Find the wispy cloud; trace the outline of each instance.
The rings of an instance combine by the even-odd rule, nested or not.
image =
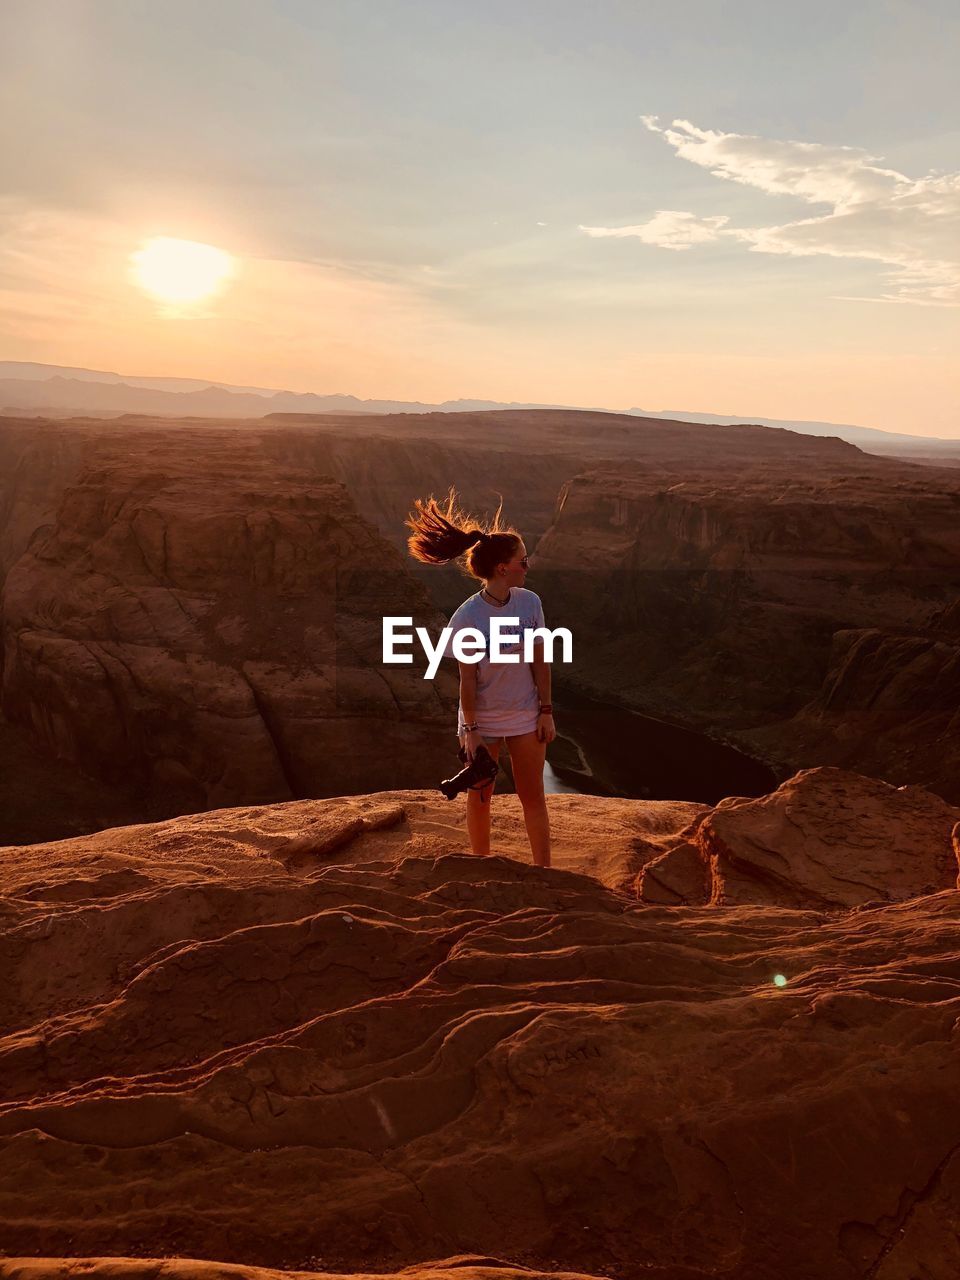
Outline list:
[[[725,216],[702,218],[690,212],[671,210],[659,210],[654,217],[645,223],[632,226],[613,228],[581,226],[580,230],[593,237],[635,237],[648,244],[676,250],[685,250],[696,244],[706,243],[717,238],[718,232],[730,219]]]
[[[642,116],[645,126],[675,148],[677,155],[710,171],[713,175],[773,195],[789,195],[811,204],[829,205],[828,213],[778,224],[740,228],[728,226],[729,217],[662,209],[646,222],[624,227],[579,226],[590,237],[635,237],[648,244],[677,251],[724,238],[740,241],[756,252],[796,256],[824,256],[875,261],[885,266],[892,289],[867,300],[960,307],[960,173],[932,173],[916,180],[880,164],[880,159],[860,148],[784,140],[701,129],[686,120],[674,120],[670,128],[661,128],[655,116]]]

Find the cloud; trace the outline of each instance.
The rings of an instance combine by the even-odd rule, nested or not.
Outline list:
[[[885,265],[893,289],[868,300],[960,307],[960,173],[932,173],[916,180],[880,164],[880,159],[857,147],[773,139],[701,129],[686,120],[674,120],[670,128],[660,128],[656,116],[642,116],[646,128],[664,138],[680,157],[707,169],[712,175],[773,195],[785,195],[828,208],[826,213],[772,225],[739,228],[726,226],[730,218],[662,209],[649,221],[628,227],[579,227],[591,237],[634,237],[654,246],[678,250],[724,238],[742,242],[753,252],[795,256],[822,256],[873,261]]]
[[[644,224],[617,228],[591,227],[581,225],[578,229],[593,237],[637,237],[645,243],[675,250],[686,250],[695,244],[704,243],[717,239],[721,229],[730,219],[725,216],[701,218],[692,213],[672,210],[659,210],[653,219]]]

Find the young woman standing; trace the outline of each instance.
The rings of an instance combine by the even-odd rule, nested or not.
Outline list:
[[[500,527],[501,505],[486,528],[457,509],[455,490],[451,487],[445,511],[432,496],[425,503],[415,499],[415,510],[405,522],[413,531],[407,541],[411,556],[424,563],[443,565],[464,556],[464,571],[484,586],[460,605],[447,624],[453,628],[447,650],[458,632],[468,627],[478,629],[486,638],[486,652],[478,663],[460,662],[460,698],[457,735],[470,761],[481,743],[495,760],[505,740],[535,865],[550,866],[550,828],[543,786],[543,771],[547,744],[556,737],[550,694],[550,667],[544,658],[543,640],[536,638],[532,663],[523,662],[523,636],[528,629],[545,626],[540,598],[524,586],[529,561],[523,539],[515,529]],[[496,780],[467,791],[467,828],[474,855],[490,854],[490,803]],[[501,654],[520,654],[520,663],[490,662],[490,620],[497,616],[519,620],[501,628]]]

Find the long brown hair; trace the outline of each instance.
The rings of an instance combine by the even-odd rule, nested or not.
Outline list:
[[[439,565],[448,563],[465,555],[465,569],[468,575],[480,580],[492,578],[497,565],[511,561],[522,542],[519,532],[511,526],[501,526],[502,499],[491,522],[479,521],[461,509],[458,503],[455,488],[451,485],[444,510],[432,494],[426,501],[415,499],[415,509],[403,523],[413,530],[407,541],[411,556],[424,563]]]

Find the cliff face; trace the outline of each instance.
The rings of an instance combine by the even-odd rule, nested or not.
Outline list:
[[[0,417],[0,586],[9,567],[20,557],[37,527],[52,522],[60,496],[66,486],[78,476],[89,456],[92,441],[84,432],[65,430],[58,424],[41,420],[29,421]]]
[[[265,467],[335,478],[345,484],[360,515],[405,556],[408,572],[424,584],[434,602],[450,613],[473,587],[456,568],[424,567],[406,557],[406,519],[416,497],[443,496],[454,483],[465,506],[479,515],[492,514],[503,497],[504,518],[520,528],[531,547],[551,521],[559,488],[588,464],[590,455],[583,439],[551,434],[548,415],[533,415],[533,421],[491,425],[484,414],[376,416],[323,416],[292,423],[286,415],[223,426],[204,420],[173,422],[132,416],[109,422],[82,420],[54,421],[0,418],[0,579],[25,548],[36,527],[51,523],[62,491],[87,466],[95,466],[102,447],[140,451],[143,439],[167,439],[173,449],[178,439],[188,450],[196,434],[217,433],[227,445],[242,440],[258,451]],[[615,434],[607,447],[617,449]],[[447,427],[435,420],[449,417]]]
[[[442,626],[437,601],[449,613],[475,585],[456,569],[419,566],[406,555],[404,520],[416,496],[441,495],[455,482],[469,508],[492,513],[502,493],[506,515],[534,540],[549,521],[558,487],[586,463],[568,451],[541,456],[527,437],[516,455],[490,439],[480,414],[430,440],[430,419],[398,427],[395,419],[265,423],[156,422],[138,417],[110,422],[0,418],[0,677],[3,686],[0,757],[13,762],[0,785],[0,805],[19,816],[7,832],[29,828],[28,776],[14,778],[22,733],[27,732],[54,769],[77,762],[92,776],[88,797],[48,792],[45,804],[61,813],[64,834],[105,824],[96,814],[155,816],[210,805],[422,781],[431,783],[455,769],[455,699],[449,666],[432,683],[406,676],[401,666],[382,677],[378,620],[392,612]],[[338,677],[331,683],[329,654],[316,655],[316,635],[330,630],[322,605],[333,572],[362,605],[362,656],[353,653],[357,630],[342,623],[336,637]],[[318,541],[316,524],[333,500],[340,480],[339,496],[324,519],[343,524],[331,558]],[[372,549],[356,560],[347,551],[361,524]],[[233,505],[215,519],[213,513],[225,482]],[[188,485],[187,459],[194,459],[193,490]],[[347,517],[342,484],[356,508]]]
[[[926,624],[910,630],[886,631],[874,628],[840,630],[833,634],[827,669],[821,688],[786,724],[759,728],[745,736],[760,751],[782,751],[784,741],[789,738],[791,759],[803,764],[825,763],[858,768],[882,776],[923,780],[925,785],[955,801],[960,797],[960,628],[957,624],[960,594],[951,605],[935,614]]]
[[[620,696],[644,710],[719,729],[749,749],[763,751],[784,765],[841,763],[902,781],[926,781],[919,756],[907,760],[889,737],[873,742],[868,762],[854,750],[840,756],[816,754],[831,738],[831,719],[839,737],[853,727],[846,713],[861,704],[887,716],[871,720],[866,732],[894,727],[929,745],[930,716],[936,709],[938,739],[957,711],[956,645],[923,632],[960,595],[960,482],[952,475],[876,461],[879,466],[803,478],[767,463],[742,473],[666,473],[642,467],[596,470],[573,480],[561,494],[554,523],[537,547],[533,568],[550,608],[551,625],[570,624],[575,636],[575,681],[600,696]],[[949,745],[937,777],[942,780],[956,763]],[[802,721],[818,720],[818,733],[811,736],[795,716],[809,706]],[[860,645],[853,668],[849,652],[854,632]]]
[[[481,427],[467,428],[460,439],[412,438],[382,421],[382,435],[358,434],[353,438],[315,424],[297,431],[286,427],[261,434],[259,446],[265,457],[276,458],[277,464],[334,476],[346,485],[361,515],[404,555],[409,572],[422,583],[436,604],[449,614],[479,585],[454,566],[423,566],[407,556],[406,540],[411,531],[403,524],[417,497],[426,499],[431,493],[442,501],[454,483],[462,506],[480,518],[492,515],[503,497],[503,519],[522,531],[530,548],[551,522],[558,490],[587,464],[586,452],[534,452],[522,438],[499,448]]]
[[[111,512],[140,492],[153,503],[153,475],[184,483],[183,460],[197,451],[197,490],[218,491],[220,458],[243,457],[252,484],[236,489],[233,517],[249,529],[239,544],[209,549],[210,528],[180,507],[164,550],[156,513],[147,509],[131,524],[129,561],[120,571],[158,575],[165,590],[242,599],[243,626],[214,620],[202,642],[195,637],[200,622],[167,597],[157,643],[218,662],[219,645],[236,668],[235,701],[213,713],[220,726],[245,723],[259,739],[254,793],[238,794],[223,748],[214,771],[222,782],[194,784],[195,761],[180,769],[181,748],[160,750],[159,772],[187,805],[210,795],[250,799],[280,786],[297,795],[315,783],[320,736],[290,752],[256,670],[284,643],[286,622],[308,636],[312,624],[299,607],[274,609],[270,593],[301,590],[286,563],[303,563],[300,535],[313,542],[309,504],[281,516],[270,503],[291,478],[298,494],[322,476],[345,484],[359,516],[400,553],[387,577],[415,590],[416,607],[452,610],[473,587],[456,568],[420,567],[406,556],[404,519],[416,496],[441,495],[454,483],[469,509],[491,513],[502,494],[505,516],[522,530],[534,555],[528,585],[544,598],[550,625],[570,625],[575,634],[575,677],[585,690],[697,728],[717,730],[786,769],[825,763],[862,767],[901,781],[941,780],[954,773],[951,747],[932,747],[953,725],[951,638],[930,632],[927,622],[957,596],[959,481],[954,473],[868,456],[840,440],[812,438],[761,426],[708,426],[580,412],[508,412],[268,419],[229,424],[132,418],[107,422],[0,420],[0,553],[9,567],[30,547],[31,565],[53,571],[31,543],[51,538],[61,575],[38,616],[21,572],[13,583],[17,629],[47,636],[42,662],[8,634],[4,650],[19,666],[5,681],[7,711],[70,760],[88,750],[68,726],[78,719],[40,673],[55,665],[53,640],[151,643],[153,621],[101,636],[104,617],[116,628],[117,605],[81,603],[78,635],[59,635],[79,576],[107,591],[111,537],[87,530],[71,496],[58,531],[57,503],[85,466],[84,489],[123,462],[98,499]],[[342,787],[384,785],[385,774],[361,772],[375,754],[360,737],[354,764],[337,775]],[[920,704],[929,675],[947,701],[947,718]],[[383,616],[393,589],[387,580],[364,617]],[[361,702],[387,692],[380,676],[353,691]],[[81,658],[93,686],[99,688],[102,656],[62,659]],[[851,635],[868,632],[853,664],[847,658]],[[895,683],[889,675],[910,642],[905,671]],[[288,660],[295,671],[318,661],[305,652]],[[301,533],[287,531],[284,520],[303,518]],[[105,727],[112,716],[110,700],[100,706]],[[165,555],[179,576],[166,583]],[[587,448],[601,465],[585,472]],[[870,719],[883,702],[888,720]],[[906,726],[895,751],[896,720]],[[111,680],[134,680],[114,667]],[[186,571],[194,539],[197,563]],[[259,636],[269,617],[276,632]]]
[[[195,435],[218,435],[229,444],[242,440],[283,469],[333,477],[347,485],[359,513],[402,551],[408,531],[402,525],[416,496],[443,496],[454,483],[468,508],[491,515],[502,495],[505,518],[518,526],[531,547],[551,523],[561,488],[597,460],[644,462],[659,469],[676,470],[696,458],[712,468],[748,467],[759,458],[801,467],[862,468],[886,465],[838,439],[820,440],[766,427],[722,427],[586,412],[505,411],[488,413],[364,415],[279,415],[222,426],[206,419],[172,421],[131,415],[111,421],[0,418],[0,574],[21,553],[35,528],[51,519],[63,488],[106,447],[139,452],[144,439],[178,441],[188,449]],[[444,570],[424,577],[429,586],[444,579]]]
[[[382,667],[381,618],[386,612],[408,615],[435,634],[444,623],[394,550],[360,517],[342,484],[280,469],[244,444],[229,445],[221,435],[190,434],[189,458],[166,438],[139,437],[137,457],[101,448],[97,464],[63,494],[52,529],[40,532],[7,576],[4,597],[5,649],[3,704],[7,717],[28,724],[53,753],[97,777],[136,780],[148,797],[163,796],[171,812],[360,789],[374,776],[386,787],[416,777],[426,786],[448,771],[453,756],[455,692],[448,676],[425,682],[421,667]]]
[[[492,514],[503,494],[505,516],[534,540],[550,524],[559,488],[585,466],[588,455],[564,453],[538,457],[521,449],[498,449],[485,442],[482,431],[460,443],[390,437],[386,432],[380,437],[359,436],[353,439],[316,432],[279,432],[261,437],[263,454],[276,458],[279,463],[333,475],[348,487],[362,516],[376,526],[383,536],[404,550],[409,532],[402,523],[414,504],[412,499],[433,493],[442,500],[453,483],[466,506],[478,515]]]

